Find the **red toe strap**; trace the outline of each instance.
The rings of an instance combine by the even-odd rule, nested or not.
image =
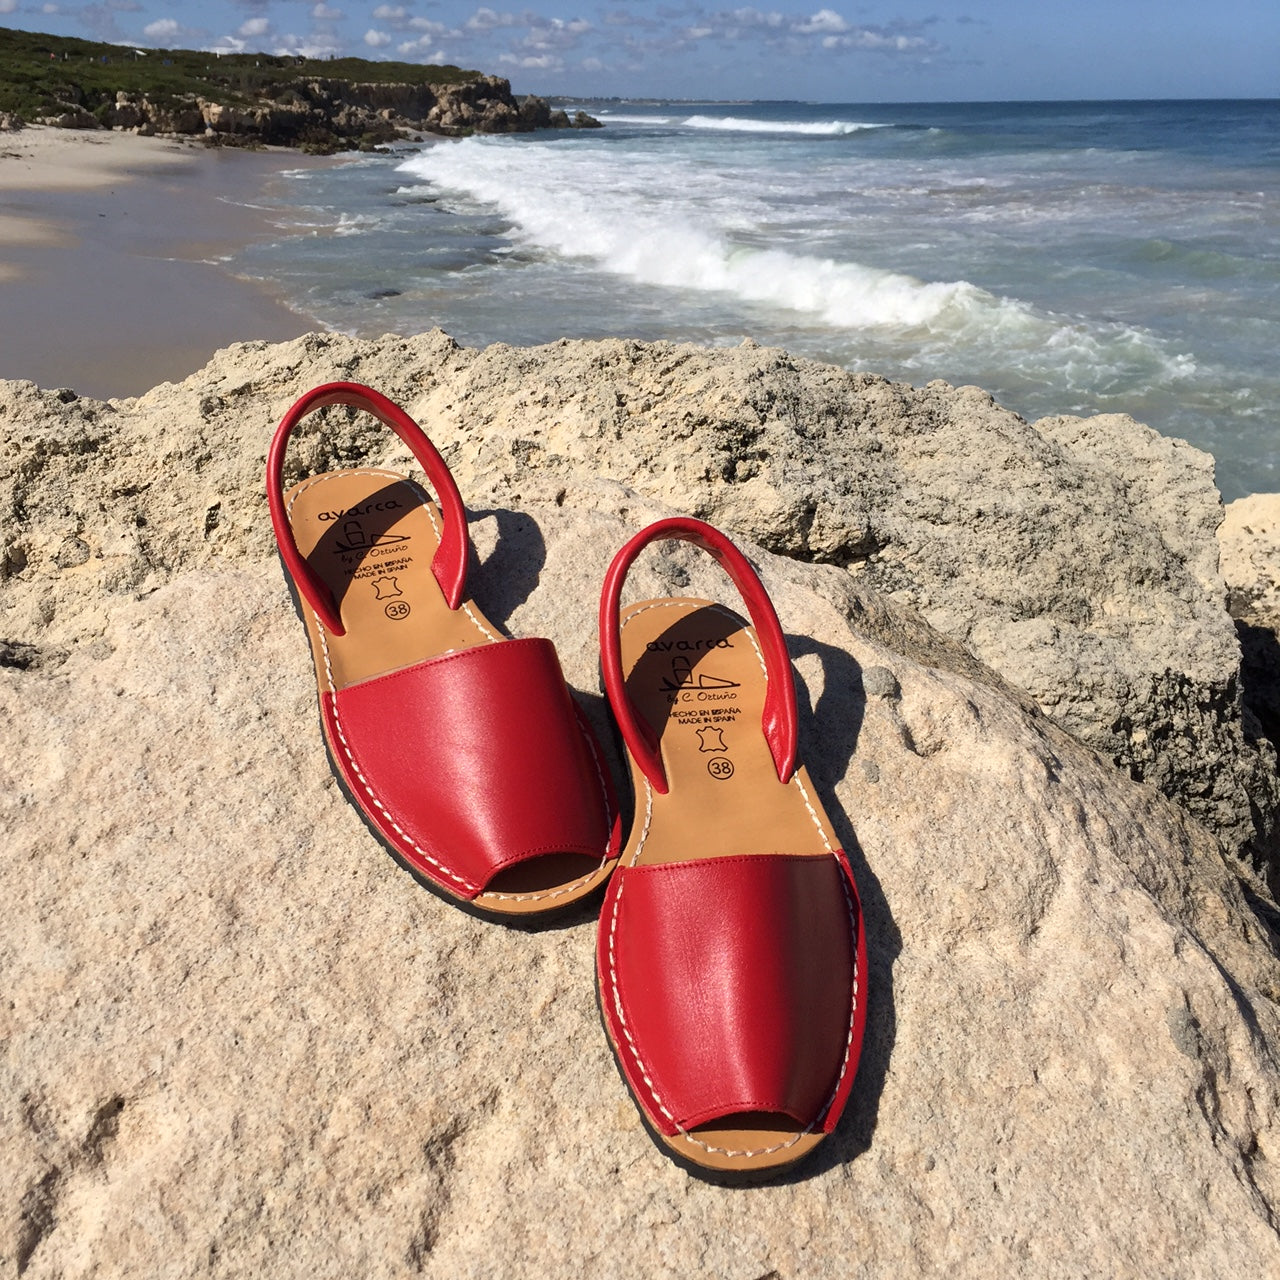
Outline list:
[[[399,406],[372,388],[356,383],[337,382],[320,385],[301,397],[286,413],[274,435],[267,458],[266,486],[273,527],[282,559],[299,591],[331,634],[345,634],[337,606],[330,591],[297,548],[282,494],[284,457],[290,435],[302,418],[327,405],[344,405],[369,412],[394,431],[407,446],[422,467],[439,503],[443,519],[443,533],[431,567],[450,607],[456,609],[464,594],[469,545],[465,509],[449,469],[426,435]]]
[[[814,857],[771,855],[719,858],[617,869],[602,912],[601,996],[612,1039],[631,1087],[657,1128],[667,1135],[740,1112],[768,1112],[824,1132],[833,1127],[851,1087],[864,1025],[865,952],[858,901],[847,859],[842,852]]]
[[[473,899],[502,868],[547,853],[576,853],[602,860],[616,854],[611,796],[605,773],[566,687],[553,645],[542,638],[498,642],[460,650],[323,695],[328,733],[347,783],[388,840],[413,865],[457,896]]]
[[[793,673],[781,626],[771,602],[754,569],[735,545],[713,526],[691,517],[674,517],[655,522],[628,541],[614,557],[604,580],[599,617],[602,673],[609,701],[628,750],[655,789],[664,795],[669,789],[657,742],[650,726],[636,711],[627,693],[622,671],[619,626],[621,589],[629,568],[640,551],[652,542],[670,539],[688,541],[708,551],[725,570],[744,599],[763,654],[768,682],[761,725],[781,781],[787,782],[795,771],[798,727]]]

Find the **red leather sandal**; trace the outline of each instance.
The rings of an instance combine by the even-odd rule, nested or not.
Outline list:
[[[835,1126],[849,1096],[859,1057],[865,1019],[866,957],[860,906],[850,866],[803,768],[797,764],[797,718],[791,665],[775,611],[750,563],[724,535],[699,520],[661,520],[631,539],[617,554],[606,576],[600,610],[602,665],[606,690],[630,757],[637,810],[628,842],[605,897],[598,934],[597,974],[604,1025],[621,1070],[654,1137],[690,1170],[730,1181],[772,1177],[811,1152]],[[714,556],[743,595],[753,626],[719,604],[688,598],[653,599],[629,606],[620,618],[620,593],[628,568],[645,545],[665,539],[688,540]]]
[[[313,650],[324,739],[336,776],[375,834],[403,866],[444,896],[493,917],[527,917],[571,905],[601,886],[617,861],[621,824],[607,770],[594,735],[566,686],[553,645],[547,639],[504,639],[465,593],[469,543],[464,507],[448,468],[430,441],[400,408],[376,391],[355,383],[331,383],[313,389],[289,408],[275,434],[267,460],[267,491],[278,548]],[[330,404],[367,411],[399,435],[425,472],[439,505],[411,480],[395,472],[364,468],[317,474],[282,492],[282,465],[290,434],[305,415]]]

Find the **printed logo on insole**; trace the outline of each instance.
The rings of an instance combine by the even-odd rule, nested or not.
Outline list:
[[[709,754],[713,757],[707,761],[707,771],[712,777],[722,781],[732,777],[735,770],[733,761],[723,754],[729,750],[724,741],[722,728],[714,725],[705,725],[696,729],[699,745],[699,753]]]
[[[386,617],[393,621],[402,621],[410,615],[411,607],[407,600],[400,598],[404,595],[396,576],[384,572],[370,583],[375,590],[375,600],[379,602],[386,601],[383,611]],[[386,565],[380,565],[379,569],[385,569]]]
[[[671,656],[669,670],[663,674],[657,689],[671,709],[670,718],[678,725],[696,728],[700,741],[699,750],[704,752],[729,750],[723,741],[722,729],[732,725],[740,715],[739,696],[740,683],[716,671],[713,658],[696,670],[691,659],[682,652]],[[727,640],[705,642],[705,649],[729,649],[733,647]],[[690,649],[703,646],[704,642],[678,641],[672,647]],[[651,642],[648,649],[655,652],[671,642]]]
[[[324,523],[368,515],[373,512],[397,510],[403,509],[401,503],[395,499],[372,501],[336,511],[320,511],[317,518],[320,522]]]
[[[396,575],[405,572],[413,562],[409,549],[411,536],[368,527],[366,521],[349,517],[342,523],[340,535],[332,542],[330,549],[333,555],[341,556],[344,574],[356,581],[372,579],[377,600],[386,600],[403,594],[396,582]],[[350,510],[364,512],[371,510],[400,510],[400,503],[391,500],[386,502],[372,503]],[[322,517],[333,519],[346,513],[322,513]],[[388,610],[388,617],[397,616]]]

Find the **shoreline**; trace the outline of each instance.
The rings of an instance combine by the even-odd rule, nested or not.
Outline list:
[[[100,399],[140,396],[159,382],[183,380],[230,343],[259,339],[281,342],[324,327],[312,318],[290,308],[265,285],[233,274],[222,264],[244,245],[271,236],[275,226],[258,205],[282,170],[332,162],[285,150],[247,151],[111,131],[87,132],[31,126],[0,134],[0,344],[0,378],[28,380]]]

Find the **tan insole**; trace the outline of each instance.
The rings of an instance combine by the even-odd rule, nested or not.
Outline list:
[[[753,629],[723,606],[684,597],[638,603],[622,613],[622,657],[628,693],[659,739],[670,792],[655,795],[642,850],[628,849],[629,866],[705,857],[776,853],[814,855],[832,851],[839,844],[802,768],[788,784],[781,783],[761,727],[767,680]],[[642,807],[645,779],[636,771],[637,809]],[[643,828],[642,812],[634,826]]]
[[[637,811],[623,864],[644,865],[698,858],[769,854],[816,855],[834,850],[839,843],[802,767],[787,784],[781,783],[761,727],[767,679],[753,629],[725,607],[697,599],[679,598],[643,602],[622,611],[622,659],[628,693],[659,739],[669,790],[665,795],[654,792],[632,762]],[[765,1114],[739,1114],[662,1140],[678,1154],[700,1165],[732,1171],[759,1170],[795,1162],[822,1140],[820,1132],[798,1135],[793,1121]]]
[[[287,492],[286,506],[299,550],[334,594],[346,631],[342,637],[324,633],[309,609],[303,609],[319,672],[326,672],[334,692],[369,677],[398,670],[438,654],[502,639],[499,633],[470,601],[451,611],[430,566],[440,539],[440,515],[434,503],[411,481],[393,472],[365,469],[317,474]]]

